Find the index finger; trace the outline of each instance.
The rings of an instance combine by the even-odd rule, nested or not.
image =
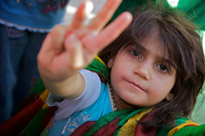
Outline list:
[[[71,24],[72,29],[73,28],[77,28],[75,29],[80,28],[83,26],[83,23],[86,17],[85,12],[86,1],[82,2],[84,3],[81,3],[78,9],[73,18],[73,20]]]
[[[88,25],[88,29],[90,29],[94,31],[98,31],[97,32],[101,30],[111,18],[112,16],[115,12],[118,7],[122,1],[123,0],[107,0],[107,1],[103,7],[96,16]]]

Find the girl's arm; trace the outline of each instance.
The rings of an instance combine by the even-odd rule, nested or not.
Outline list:
[[[89,24],[84,25],[85,16],[85,9],[86,1],[83,2],[76,13],[70,26],[65,26],[61,25],[54,27],[52,31],[48,34],[43,44],[38,56],[38,65],[40,74],[42,78],[47,89],[52,93],[58,96],[65,98],[74,98],[80,95],[83,91],[85,87],[85,83],[83,78],[78,71],[88,65],[93,59],[96,54],[105,47],[118,37],[123,30],[129,25],[132,19],[131,14],[127,12],[123,13],[114,21],[105,28],[104,27],[110,19],[117,8],[121,2],[121,0],[107,0],[105,5],[96,16],[95,18],[91,20]]]

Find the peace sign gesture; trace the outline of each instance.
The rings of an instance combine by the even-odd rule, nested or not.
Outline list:
[[[122,31],[131,23],[132,17],[130,13],[126,12],[122,13],[117,19],[107,26],[105,26],[112,16],[117,8],[120,4],[122,0],[108,0],[103,7],[96,16],[96,17],[91,20],[89,24],[85,25],[84,21],[86,17],[85,10],[86,0],[79,6],[79,7],[76,13],[70,26],[66,26],[60,25],[55,27],[48,35],[45,40],[38,56],[38,64],[40,73],[43,80],[46,86],[51,92],[55,90],[56,94],[61,96],[74,97],[79,96],[84,87],[79,88],[79,83],[83,84],[84,80],[82,78],[78,73],[79,69],[81,69],[88,65],[93,59],[96,54],[101,50],[108,45],[119,36]],[[56,90],[63,90],[62,92],[56,93]],[[65,93],[65,90],[69,90]],[[76,87],[75,83],[78,84]]]

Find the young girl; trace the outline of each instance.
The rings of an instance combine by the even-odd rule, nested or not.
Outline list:
[[[205,75],[205,70],[204,57],[200,38],[196,27],[186,19],[179,13],[159,4],[155,6],[139,9],[133,14],[133,21],[131,14],[126,11],[122,14],[113,22],[104,28],[119,4],[121,0],[108,0],[97,16],[87,25],[82,24],[85,18],[85,2],[81,4],[70,26],[58,26],[48,35],[38,56],[39,66],[40,73],[46,87],[50,92],[47,102],[49,106],[57,106],[58,108],[53,119],[53,124],[48,135],[83,135],[150,135],[172,135],[183,126],[194,126],[199,124],[188,121],[183,116],[188,116],[191,112],[196,101],[196,98],[202,87]],[[98,53],[100,58],[93,59]],[[197,132],[192,127],[192,132]],[[179,129],[174,126],[180,125]],[[124,30],[128,25],[128,29]],[[181,131],[186,133],[189,131]]]

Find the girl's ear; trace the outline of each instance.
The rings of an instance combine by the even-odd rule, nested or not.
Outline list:
[[[108,68],[112,68],[113,63],[113,59],[110,59],[107,64]]]
[[[171,93],[169,93],[166,97],[165,99],[168,101],[171,101],[174,97],[175,96]]]

